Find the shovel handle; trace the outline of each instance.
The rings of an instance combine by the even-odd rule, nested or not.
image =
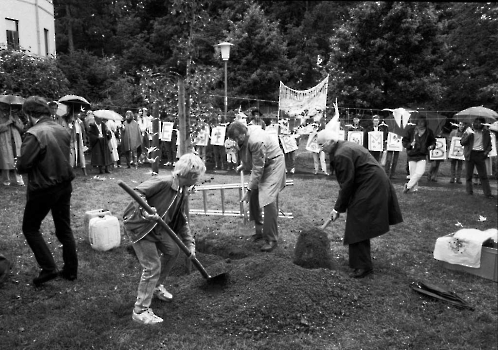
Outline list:
[[[241,205],[241,209],[243,212],[243,221],[245,225],[248,222],[246,206],[244,202],[242,200]],[[246,192],[244,189],[244,172],[242,169],[240,172],[241,190],[242,198],[244,197]]]
[[[165,229],[167,233],[175,242],[186,255],[190,258],[192,262],[202,275],[207,279],[212,278],[205,269],[197,259],[196,257],[192,256],[191,252],[179,238],[176,234],[162,218],[156,222],[160,225]],[[118,185],[126,191],[142,208],[153,216],[154,212],[150,206],[140,197],[136,191],[135,191],[122,181],[118,181]]]
[[[333,221],[332,218],[329,218],[321,227],[320,226],[321,230],[323,230]]]

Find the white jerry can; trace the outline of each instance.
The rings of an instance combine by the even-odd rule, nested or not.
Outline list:
[[[112,214],[109,210],[105,209],[96,209],[94,210],[86,211],[84,217],[84,224],[83,222],[84,230],[84,235],[85,237],[89,237],[89,223],[92,218],[104,215],[112,215]]]
[[[96,250],[101,251],[106,251],[114,248],[119,246],[121,240],[120,225],[117,217],[109,215],[103,215],[90,219],[89,226],[89,239],[91,247]]]

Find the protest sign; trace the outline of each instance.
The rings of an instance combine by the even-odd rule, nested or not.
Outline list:
[[[364,133],[361,131],[349,131],[348,134],[348,141],[358,143],[356,144],[363,145],[363,141]]]
[[[316,141],[317,137],[317,132],[314,132],[310,133],[306,147],[306,150],[316,153],[319,153],[321,150]]]
[[[280,135],[279,137],[284,153],[288,153],[294,151],[298,149],[297,143],[295,137],[292,135]]]
[[[388,134],[387,141],[387,145],[386,147],[387,151],[402,151],[403,148],[402,143],[402,137],[395,133],[389,132]]]
[[[160,139],[162,141],[171,142],[174,123],[172,122],[162,122],[161,134]]]
[[[371,151],[383,151],[383,132],[379,131],[370,131],[372,132],[368,132],[368,150]]]
[[[199,130],[196,139],[196,145],[199,146],[206,146],[208,145],[209,133],[209,126],[206,126],[206,127]]]
[[[446,142],[446,138],[436,138],[436,144],[434,149],[430,151],[430,154],[429,159],[432,160],[443,160],[447,159]]]
[[[214,145],[220,146],[224,146],[225,136],[226,130],[226,126],[216,126],[212,128],[211,135],[211,144]]]
[[[451,141],[450,142],[450,146],[448,154],[448,159],[453,159],[464,160],[464,151],[463,147],[460,143],[461,137],[452,137]]]

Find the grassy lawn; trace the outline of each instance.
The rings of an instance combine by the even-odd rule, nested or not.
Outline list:
[[[348,278],[348,250],[342,243],[345,215],[326,229],[335,269],[305,269],[293,264],[294,248],[300,232],[321,225],[328,216],[337,196],[338,186],[334,176],[313,175],[311,155],[302,152],[297,156],[296,174],[287,176],[294,183],[282,192],[279,201],[281,211],[293,213],[294,219],[279,219],[279,247],[271,253],[260,253],[258,245],[247,239],[252,233],[251,225],[243,225],[241,218],[191,215],[191,226],[196,235],[199,259],[208,270],[223,259],[231,280],[225,288],[209,288],[196,269],[187,275],[184,257],[180,258],[166,286],[176,297],[171,304],[153,300],[152,309],[166,321],[158,326],[141,326],[131,321],[131,314],[140,275],[139,263],[127,249],[129,242],[124,234],[120,248],[105,252],[93,250],[84,234],[83,218],[86,211],[101,208],[108,209],[121,220],[121,214],[131,198],[116,184],[119,179],[132,186],[150,178],[150,168],[134,169],[118,168],[113,173],[96,177],[92,168],[86,178],[77,170],[72,199],[72,225],[77,242],[80,266],[78,279],[74,282],[58,279],[34,289],[31,282],[39,270],[21,231],[26,188],[0,187],[0,249],[14,264],[11,275],[0,289],[0,349],[394,349],[498,349],[498,283],[463,272],[446,269],[432,257],[436,239],[464,227],[482,229],[497,227],[497,202],[484,197],[478,185],[473,196],[466,196],[463,185],[449,185],[448,161],[442,164],[440,182],[430,183],[422,178],[419,193],[402,194],[405,158],[400,156],[397,179],[393,180],[405,222],[392,227],[390,233],[372,240],[375,274],[370,278],[355,280]],[[440,285],[456,293],[473,306],[474,310],[465,310],[419,295],[409,288],[411,282],[420,280]],[[48,217],[41,226],[45,239],[49,242],[57,262],[61,267],[61,249],[55,237],[52,219]],[[239,183],[240,177],[234,173],[208,171],[202,185]],[[238,210],[238,190],[225,190],[226,209]],[[208,209],[221,209],[220,190],[207,192]],[[203,209],[202,193],[198,192],[190,197],[190,208]],[[160,168],[160,176],[169,173],[168,169]],[[493,193],[496,194],[496,180],[492,180]]]

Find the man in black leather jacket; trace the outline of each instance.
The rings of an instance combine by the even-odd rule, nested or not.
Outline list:
[[[17,160],[17,170],[28,175],[27,198],[23,219],[22,230],[28,244],[32,250],[41,270],[38,276],[32,282],[37,286],[55,278],[60,274],[63,278],[70,280],[76,279],[78,263],[76,245],[70,223],[70,202],[72,190],[71,182],[75,177],[69,160],[71,136],[66,129],[55,122],[51,117],[50,110],[47,103],[42,97],[32,96],[25,100],[23,107],[23,111],[28,117],[32,125],[26,132],[21,148],[21,155]],[[50,210],[51,211],[55,227],[55,235],[62,245],[64,266],[61,272],[59,273],[52,254],[40,231],[40,225]]]

